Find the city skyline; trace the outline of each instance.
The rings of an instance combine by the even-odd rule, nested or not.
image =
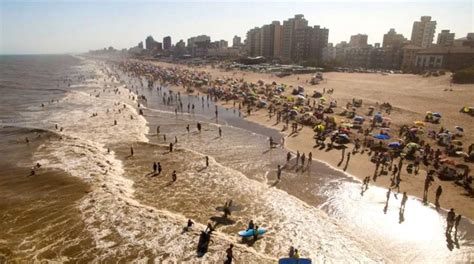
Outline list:
[[[119,49],[132,47],[150,35],[160,42],[164,36],[171,36],[174,44],[181,39],[185,41],[190,37],[203,34],[210,36],[213,41],[223,39],[231,43],[235,34],[244,40],[249,29],[271,23],[275,20],[282,21],[297,14],[303,14],[310,26],[319,25],[329,29],[329,42],[336,44],[343,40],[349,42],[351,35],[362,34],[368,35],[368,43],[382,43],[383,35],[392,28],[410,40],[413,22],[419,20],[421,16],[431,16],[437,23],[434,43],[439,32],[446,29],[456,34],[456,38],[460,38],[473,31],[473,10],[471,1],[438,2],[432,3],[426,1],[408,2],[404,1],[390,2],[371,1],[367,2],[359,1],[329,3],[325,2],[273,3],[266,2],[250,3],[213,2],[204,4],[199,2],[173,4],[168,2],[137,3],[127,2],[76,3],[58,2],[28,2],[16,3],[5,1],[1,4],[2,28],[0,38],[0,54],[57,53],[80,52],[111,46]]]

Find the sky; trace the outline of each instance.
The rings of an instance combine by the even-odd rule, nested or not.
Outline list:
[[[403,0],[384,1],[380,0],[284,1],[206,1],[114,1],[110,0],[84,1],[16,1],[0,0],[0,54],[30,54],[75,53],[112,46],[118,49],[133,47],[150,35],[162,43],[162,37],[171,36],[173,44],[182,39],[201,34],[210,35],[212,41],[223,39],[232,43],[233,35],[240,35],[243,41],[247,31],[253,27],[268,24],[275,20],[283,21],[297,14],[303,14],[311,26],[318,25],[329,29],[329,42],[336,43],[349,40],[350,36],[360,33],[367,34],[369,43],[382,42],[383,36],[391,27],[410,40],[413,22],[427,14],[437,21],[435,40],[441,29],[449,29],[456,34],[456,38],[465,37],[468,32],[474,32],[474,0],[452,0],[448,1],[426,0],[409,1]]]

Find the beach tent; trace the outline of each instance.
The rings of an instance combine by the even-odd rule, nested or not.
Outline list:
[[[377,134],[373,136],[375,138],[381,140],[386,140],[390,139],[390,136],[386,134]]]
[[[373,118],[374,118],[375,122],[379,123],[383,122],[383,120],[382,116],[380,112],[379,112],[375,114]]]
[[[399,148],[403,145],[399,142],[392,142],[388,144],[388,147],[391,148]]]
[[[414,121],[414,124],[417,126],[425,126],[425,123],[422,121]]]

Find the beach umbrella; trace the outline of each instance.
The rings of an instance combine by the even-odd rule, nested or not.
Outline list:
[[[414,121],[414,124],[417,126],[425,126],[425,123],[422,121]]]
[[[399,142],[392,142],[388,144],[388,147],[393,148],[399,148],[401,147],[401,143]]]
[[[417,149],[421,146],[419,144],[412,142],[409,143],[405,146],[408,148],[415,148]]]
[[[317,124],[319,125],[314,126],[313,130],[316,132],[316,131],[323,132],[324,132],[325,128],[326,127],[322,124]]]
[[[386,134],[377,134],[373,136],[374,138],[382,140],[386,140],[390,139],[390,136]]]

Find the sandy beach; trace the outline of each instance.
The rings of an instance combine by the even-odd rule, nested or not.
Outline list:
[[[469,105],[474,97],[474,85],[455,85],[450,83],[450,74],[438,77],[432,77],[426,78],[418,75],[406,74],[392,74],[386,75],[371,73],[346,73],[332,72],[324,74],[324,80],[318,85],[312,85],[308,83],[313,74],[292,75],[280,78],[270,74],[245,71],[226,71],[208,66],[192,67],[161,62],[152,62],[156,65],[164,67],[176,67],[198,71],[208,72],[213,78],[226,78],[243,79],[248,82],[256,82],[261,80],[265,83],[283,83],[294,87],[301,86],[305,87],[305,94],[311,95],[315,91],[334,89],[334,94],[324,96],[331,100],[337,100],[338,105],[344,105],[354,98],[363,100],[363,105],[359,110],[361,115],[368,111],[368,106],[388,102],[394,107],[389,115],[392,121],[391,128],[397,131],[404,124],[411,125],[414,121],[423,120],[427,111],[439,112],[443,114],[441,124],[426,123],[426,129],[438,130],[442,127],[453,130],[456,125],[464,128],[466,132],[461,139],[466,149],[474,141],[474,134],[469,132],[474,129],[474,123],[471,116],[459,112],[460,108]],[[285,147],[294,152],[313,153],[313,159],[317,159],[342,170],[347,160],[341,160],[341,151],[337,150],[328,151],[315,148],[314,133],[310,127],[304,125],[297,134],[289,135],[289,131],[282,131],[284,122],[277,125],[275,117],[269,118],[267,109],[259,109],[246,116],[247,120],[254,122],[279,130],[286,135]],[[474,220],[474,208],[473,197],[463,188],[450,181],[442,181],[435,177],[435,181],[429,188],[428,201],[434,208],[435,194],[436,189],[440,184],[444,190],[440,200],[441,207],[446,209],[453,208],[459,213]],[[423,188],[426,172],[421,168],[418,175],[409,174],[404,168],[401,173],[400,191],[421,198],[423,194]],[[375,165],[369,161],[367,153],[353,155],[345,171],[351,175],[361,180],[368,176],[373,175]],[[374,184],[378,186],[388,188],[391,182],[389,176],[385,175],[377,178]],[[233,107],[233,103],[221,101],[222,106],[228,108]],[[183,87],[174,86],[173,89],[184,92]],[[292,89],[286,89],[285,94],[290,95]],[[474,166],[468,163],[472,172]],[[348,149],[353,149],[352,144]]]

